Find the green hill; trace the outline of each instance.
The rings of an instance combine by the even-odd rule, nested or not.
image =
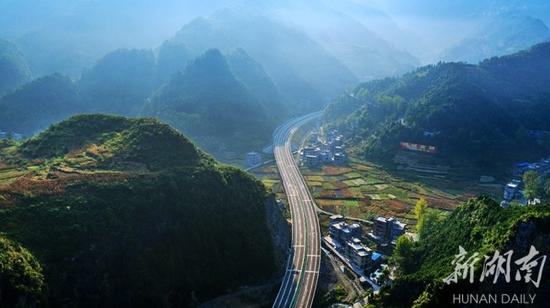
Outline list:
[[[479,282],[484,255],[492,256],[497,249],[503,254],[513,249],[512,262],[528,254],[530,246],[534,245],[541,255],[548,255],[550,250],[547,244],[550,239],[550,206],[546,205],[523,207],[519,206],[503,209],[495,202],[487,198],[479,198],[465,203],[443,220],[434,220],[426,223],[418,242],[400,239],[393,260],[397,267],[397,277],[392,286],[383,288],[375,304],[384,307],[435,307],[452,306],[453,294],[483,293],[488,294],[498,293],[537,294],[536,305],[542,307],[548,300],[550,275],[547,271],[542,274],[540,287],[536,288],[532,283],[518,282],[514,280],[515,271],[512,272],[512,282],[506,283],[502,275],[498,284],[493,284],[492,276],[483,282]],[[452,262],[461,245],[470,255],[477,251],[481,258],[476,267],[474,284],[467,280],[448,285],[443,283],[443,279],[449,276],[455,270]]]
[[[170,82],[160,89],[151,100],[150,104],[146,108],[146,114],[163,119],[189,136],[209,152],[215,155],[222,155],[226,151],[232,151],[243,152],[255,147],[263,146],[269,138],[276,122],[269,113],[268,106],[263,105],[234,75],[222,54],[217,50],[210,50],[187,66],[185,70],[173,76]]]
[[[23,56],[14,45],[4,40],[0,40],[0,96],[5,93],[14,89],[30,79],[31,73],[27,63]]]
[[[352,144],[363,154],[372,158],[392,158],[398,149],[400,140],[437,146],[441,156],[458,165],[469,161],[480,167],[491,167],[498,163],[508,163],[517,159],[539,159],[548,149],[537,144],[527,135],[527,130],[550,130],[550,123],[547,118],[550,80],[546,72],[550,70],[550,42],[513,55],[486,60],[477,65],[461,63],[442,63],[418,69],[399,78],[374,81],[359,85],[351,95],[341,97],[328,107],[326,118],[331,124],[339,126],[353,138]]]
[[[24,85],[15,91],[8,94],[0,99],[0,130],[20,133],[30,135],[41,129],[48,127],[51,123],[58,121],[76,113],[82,112],[83,108],[77,88],[73,82],[68,78],[58,74],[54,74],[37,79]]]
[[[43,267],[49,306],[191,306],[243,285],[260,283],[271,277],[275,270],[274,251],[266,220],[266,191],[262,184],[249,175],[237,169],[221,165],[198,149],[187,139],[173,129],[152,119],[137,119],[100,115],[80,115],[55,125],[39,135],[19,145],[5,145],[0,151],[2,174],[0,181],[0,232],[24,245],[35,255]]]

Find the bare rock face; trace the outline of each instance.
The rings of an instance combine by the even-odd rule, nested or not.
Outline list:
[[[266,203],[266,214],[268,227],[271,232],[272,241],[274,246],[275,256],[277,262],[280,266],[282,273],[285,268],[285,263],[287,258],[291,240],[291,236],[290,227],[287,221],[283,216],[284,206],[282,203],[276,201],[274,197],[269,197]]]

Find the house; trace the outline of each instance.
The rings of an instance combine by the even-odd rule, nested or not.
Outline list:
[[[383,261],[382,254],[381,254],[377,252],[372,252],[370,259],[370,264],[368,265],[372,268],[378,267],[382,262]]]
[[[392,217],[387,219],[384,217],[377,217],[374,221],[373,231],[373,235],[374,239],[383,242],[391,242],[401,235],[404,234],[405,230],[406,224],[399,222],[396,218]]]
[[[344,222],[344,217],[341,215],[333,215],[329,217],[329,225],[332,225],[337,223]]]
[[[348,160],[347,155],[344,153],[335,153],[334,156],[333,160],[335,164],[339,165],[343,165],[347,164]]]
[[[302,156],[304,157],[310,155],[319,155],[320,153],[320,149],[317,147],[304,147],[302,150]]]
[[[529,170],[535,170],[536,168],[535,164],[534,164],[527,162],[520,162],[515,165],[513,173],[513,176],[518,177],[524,176],[523,175],[524,173]]]
[[[13,135],[12,136],[14,140],[18,141],[23,140],[24,136],[23,134],[17,133],[13,133]]]
[[[348,224],[344,221],[340,221],[329,225],[329,233],[333,239],[342,244],[354,238],[360,238],[362,233],[361,225],[357,224]]]
[[[326,163],[330,162],[332,158],[332,153],[328,150],[322,150],[320,153],[320,158],[321,162]]]
[[[383,238],[385,237],[387,228],[387,223],[385,218],[383,217],[377,217],[376,219],[375,217],[373,228],[373,233],[376,237]]]
[[[400,222],[396,219],[392,217],[393,218],[391,218],[387,220],[389,225],[390,225],[389,230],[390,228],[390,241],[393,241],[397,239],[397,238],[405,233],[405,230],[406,224]]]
[[[256,152],[250,152],[246,154],[245,159],[245,163],[246,167],[250,168],[251,167],[256,166],[262,163],[262,161],[261,154]]]
[[[309,167],[318,167],[321,161],[320,155],[306,155],[304,158],[304,163]]]
[[[343,137],[344,136],[340,135],[336,137],[335,137],[332,143],[335,147],[338,146],[342,146],[343,144]]]
[[[517,197],[519,189],[519,186],[520,184],[516,182],[509,182],[505,187],[503,198],[504,200],[509,202],[510,201]]]
[[[335,154],[340,153],[345,153],[344,147],[342,146],[335,146],[333,151]]]
[[[359,242],[355,241],[351,241],[346,243],[346,247],[345,254],[349,260],[351,264],[361,270],[365,270],[370,264],[370,254],[368,250]]]

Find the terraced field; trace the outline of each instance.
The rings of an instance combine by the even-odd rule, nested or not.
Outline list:
[[[12,167],[4,166],[0,166],[0,185],[4,185],[9,184],[16,180],[27,173],[27,171]]]
[[[350,165],[345,167],[331,166],[325,166],[320,169],[310,169],[306,167],[300,168],[319,207],[330,212],[365,219],[369,219],[376,216],[394,216],[409,224],[415,224],[413,207],[417,200],[421,198],[427,199],[430,207],[446,211],[452,210],[460,203],[476,195],[483,194],[495,195],[500,194],[501,188],[496,185],[492,187],[482,187],[479,183],[459,182],[450,179],[433,181],[426,179],[415,179],[387,171],[381,166],[351,158]],[[285,200],[285,196],[275,167],[270,165],[258,169],[253,172],[269,188],[276,194],[279,199]]]
[[[456,188],[451,188],[433,185],[423,181],[413,181],[385,171],[382,167],[372,164],[353,159],[348,167],[325,166],[320,169],[310,169],[302,166],[302,171],[315,198],[318,205],[325,210],[335,213],[366,219],[376,216],[395,216],[407,223],[414,223],[413,207],[417,200],[422,197],[428,200],[431,207],[446,211],[452,210],[461,202],[481,192],[472,190],[468,187]]]

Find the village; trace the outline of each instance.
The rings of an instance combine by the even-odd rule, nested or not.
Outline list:
[[[0,130],[0,140],[9,139],[15,140],[18,141],[22,140],[24,137],[21,133],[8,132]]]
[[[345,150],[344,143],[344,139],[343,135],[339,134],[337,130],[331,129],[325,135],[314,132],[310,135],[307,146],[303,147],[300,153],[301,155],[301,163],[311,168],[316,168],[324,164],[345,165],[348,161],[348,157]]]
[[[341,271],[357,278],[363,287],[371,288],[374,292],[378,291],[383,284],[391,283],[388,266],[385,262],[395,247],[397,238],[405,233],[407,224],[400,222],[396,217],[375,216],[372,220],[358,220],[338,214],[329,216],[328,227],[324,230],[322,242],[324,247],[334,255],[339,258],[342,264]],[[298,152],[300,156],[300,165],[312,169],[320,168],[324,166],[346,166],[349,162],[344,143],[344,136],[335,129],[331,129],[324,132],[312,132],[306,140],[302,148]]]
[[[524,206],[527,205],[533,205],[540,204],[541,200],[540,196],[534,196],[530,198],[526,195],[525,190],[524,175],[528,172],[532,172],[540,178],[542,178],[550,176],[550,157],[543,159],[536,163],[524,162],[520,162],[515,165],[512,172],[513,179],[505,185],[503,196],[503,200],[500,205],[503,207],[509,207],[513,202]]]

